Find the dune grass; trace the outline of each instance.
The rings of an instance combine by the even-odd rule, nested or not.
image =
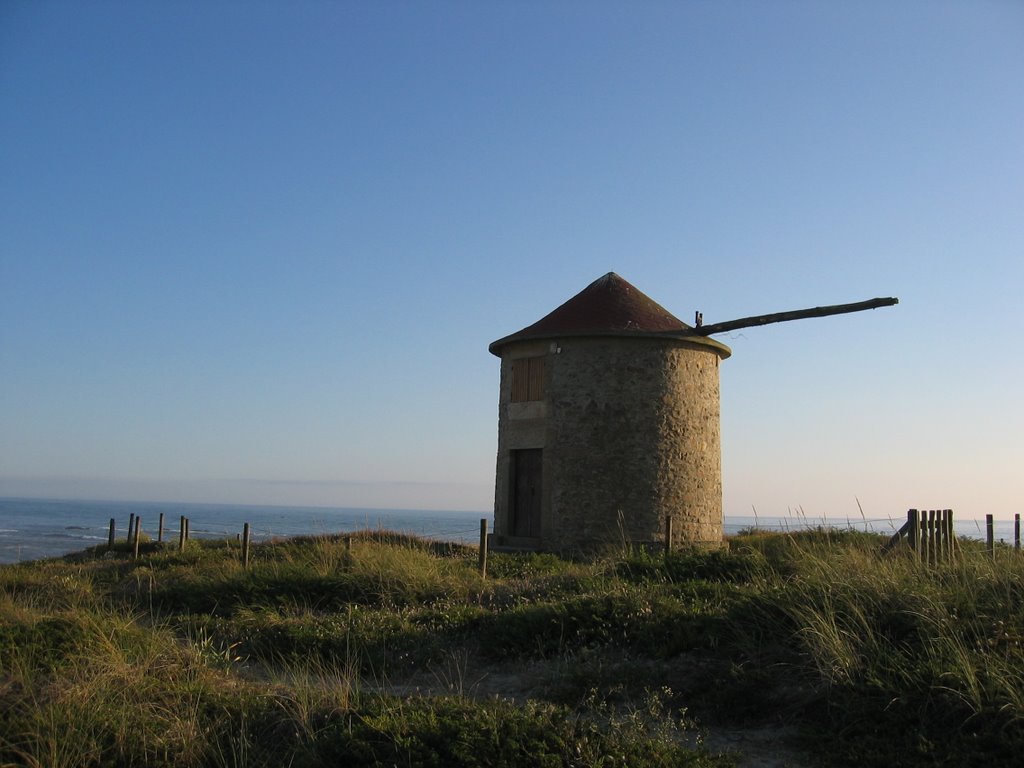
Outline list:
[[[629,551],[590,560],[492,553],[487,581],[477,575],[475,549],[382,532],[358,534],[350,552],[343,537],[313,537],[256,545],[248,570],[238,562],[238,550],[221,543],[191,542],[183,552],[150,544],[138,561],[124,551],[94,552],[0,568],[0,765],[77,766],[379,765],[726,766],[734,759],[702,747],[697,727],[798,726],[810,763],[842,765],[1012,765],[1024,752],[1024,557],[1001,548],[995,561],[968,541],[956,561],[929,567],[899,553],[880,558],[881,538],[870,534],[823,531],[735,537],[727,550],[659,555]],[[530,691],[476,690],[486,676],[530,668],[536,675]]]

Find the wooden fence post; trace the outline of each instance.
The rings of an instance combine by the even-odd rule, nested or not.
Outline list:
[[[987,551],[990,556],[994,558],[995,553],[994,542],[994,522],[992,514],[986,514],[986,541]]]
[[[108,545],[108,551],[112,550],[115,542],[115,538],[116,522],[114,518],[111,518],[109,522]]]
[[[932,565],[936,562],[935,531],[935,510],[929,510],[928,514],[926,534],[927,548],[928,557],[927,562]]]
[[[1020,535],[1020,514],[1016,512],[1014,520],[1014,546],[1015,550],[1020,550],[1021,546]]]
[[[929,544],[928,531],[927,510],[920,510],[921,518],[921,553],[923,562],[927,563],[930,561]]]
[[[186,537],[186,519],[184,515],[180,516],[179,541],[179,551],[183,551],[185,543]]]
[[[243,526],[242,545],[242,561],[243,567],[247,569],[249,565],[250,549],[250,525],[247,521]]]
[[[486,578],[488,548],[487,529],[487,521],[484,517],[480,522],[480,533],[479,556],[478,566],[481,578]]]
[[[665,538],[665,555],[671,555],[673,544],[673,520],[671,514],[666,515],[665,531],[666,529]]]
[[[938,551],[938,561],[946,561],[948,558],[948,547],[949,543],[946,534],[945,511],[940,509],[936,511],[936,529],[939,542]]]
[[[159,513],[158,534],[157,543],[163,543],[164,529],[165,513]]]
[[[190,537],[190,519],[186,517],[184,523],[184,530],[185,542],[189,541]]]
[[[909,545],[917,558],[920,554],[920,534],[919,511],[916,509],[910,509],[908,512],[908,528],[907,532]]]
[[[948,549],[948,558],[951,562],[955,559],[956,551],[956,539],[954,531],[953,518],[953,513],[952,509],[947,509],[943,511],[944,519],[944,525],[946,529],[946,534]]]
[[[126,543],[131,547],[132,540],[134,533],[135,517],[136,517],[135,513],[130,513]]]
[[[133,559],[138,559],[139,555],[139,549],[141,530],[141,516],[135,516],[135,522],[134,535],[132,539]]]

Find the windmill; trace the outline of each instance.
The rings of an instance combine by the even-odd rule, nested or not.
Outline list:
[[[493,546],[549,550],[591,549],[625,541],[646,546],[674,542],[717,547],[722,542],[722,496],[720,430],[719,364],[731,355],[731,349],[711,336],[747,327],[863,311],[898,304],[897,298],[886,298],[761,315],[705,325],[699,311],[691,327],[613,272],[606,274],[535,323],[490,344],[489,351],[501,359]]]

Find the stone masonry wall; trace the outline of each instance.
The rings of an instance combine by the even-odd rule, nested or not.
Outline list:
[[[561,341],[561,353],[551,356],[545,460],[545,484],[550,484],[550,525],[545,537],[546,548],[589,547],[602,543],[664,541],[665,515],[672,514],[674,542],[719,545],[722,539],[722,505],[718,353],[708,347],[674,340],[601,338]]]
[[[511,348],[502,355],[499,394],[498,445],[495,485],[494,532],[501,536],[508,536],[511,526],[509,505],[510,497],[510,450],[526,448],[546,448],[548,400],[532,403],[511,403],[511,366],[514,359],[546,355],[550,349],[549,342],[523,342]],[[542,496],[542,528],[547,525],[550,515],[550,484],[547,480],[547,467],[543,467],[545,478]],[[551,369],[549,365],[546,371],[546,379],[550,382]]]

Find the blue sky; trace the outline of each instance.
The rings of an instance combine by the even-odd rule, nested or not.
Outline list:
[[[147,3],[8,2],[0,9],[0,495],[489,510],[493,501],[498,369],[488,342],[528,325],[609,270],[618,273],[686,321],[699,308],[708,323],[752,314],[897,295],[896,308],[740,331],[720,337],[735,353],[721,368],[725,514],[847,516],[900,517],[908,507],[953,507],[962,515],[1011,515],[1024,507],[1022,365],[1024,252],[1024,5],[1008,2],[825,2]]]

